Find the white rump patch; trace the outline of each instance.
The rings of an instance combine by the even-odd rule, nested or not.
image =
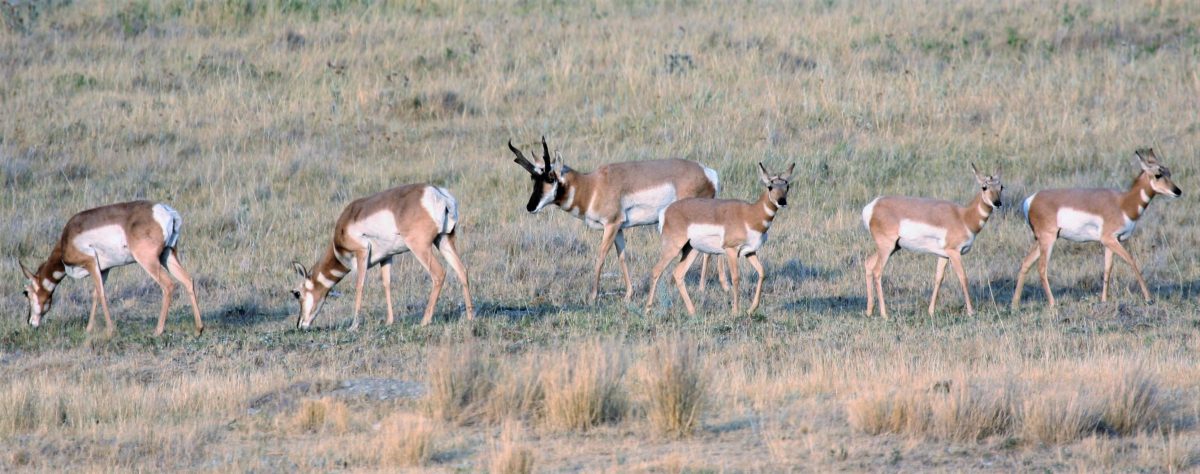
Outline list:
[[[948,257],[945,251],[947,229],[907,219],[901,219],[899,229],[899,246],[905,249],[922,253],[928,253],[944,257]]]
[[[702,168],[706,177],[711,184],[714,190],[714,197],[718,196],[720,192],[719,180],[718,173],[713,169],[706,167],[702,166]]]
[[[113,224],[100,227],[85,231],[79,234],[72,240],[72,244],[83,254],[95,256],[99,261],[99,266],[101,271],[106,269],[129,264],[135,261],[129,248],[126,234],[122,226]],[[84,275],[88,274],[84,270]]]
[[[651,224],[655,224],[658,220],[659,211],[677,200],[676,188],[671,182],[628,194],[621,198],[621,206],[626,218],[622,226],[624,228]]]
[[[163,232],[165,248],[173,248],[176,246],[182,221],[181,217],[177,211],[169,206],[160,203],[154,205],[152,209],[153,217],[160,225]]]
[[[877,197],[877,198],[873,200],[864,207],[862,213],[862,219],[864,227],[870,232],[870,227],[869,223],[873,215],[874,208],[878,202],[881,198]]]
[[[376,212],[359,221],[353,223],[347,226],[346,232],[349,237],[355,239],[362,245],[369,248],[371,261],[368,265],[375,263],[388,257],[408,250],[403,236],[399,232],[393,211],[385,209]],[[357,260],[351,259],[352,269]]]
[[[457,206],[456,201],[449,191],[443,188],[428,185],[425,189],[420,202],[426,211],[437,225],[439,234],[447,234],[453,231],[456,225],[458,217]]]
[[[1059,209],[1057,215],[1057,221],[1060,236],[1068,240],[1079,242],[1099,241],[1104,222],[1101,216],[1074,209],[1064,207]]]
[[[723,226],[711,224],[690,224],[687,228],[687,236],[692,247],[696,250],[704,253],[715,254],[719,254],[724,253],[724,244],[725,230]]]
[[[1022,204],[1022,212],[1026,219],[1027,225],[1030,225],[1029,210],[1035,197],[1037,193],[1034,193],[1024,200]]]

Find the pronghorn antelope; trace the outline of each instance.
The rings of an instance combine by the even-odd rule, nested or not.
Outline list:
[[[624,229],[637,226],[656,224],[663,209],[677,200],[695,197],[713,198],[719,190],[719,181],[716,171],[692,161],[677,159],[641,161],[607,164],[587,174],[573,170],[563,164],[560,155],[551,160],[544,136],[542,140],[543,155],[542,166],[533,165],[510,141],[508,147],[517,157],[513,160],[530,174],[534,187],[526,208],[529,213],[536,213],[551,203],[581,220],[589,227],[603,230],[589,301],[595,302],[598,298],[601,271],[610,247],[615,246],[625,285],[625,301],[630,301],[633,292],[632,283],[625,257]],[[722,287],[727,285],[722,272],[718,267],[718,273]],[[707,263],[707,259],[702,263],[701,278],[702,286]]]
[[[787,196],[794,163],[781,175],[771,175],[759,162],[759,178],[768,189],[755,202],[749,203],[738,200],[723,200],[704,198],[694,198],[677,201],[664,209],[658,222],[661,235],[661,256],[652,271],[650,289],[646,305],[647,311],[653,306],[658,280],[672,259],[679,254],[682,259],[673,272],[674,280],[689,314],[695,314],[695,309],[686,289],[684,276],[698,254],[723,254],[727,257],[732,291],[732,311],[737,314],[739,306],[738,286],[739,282],[737,258],[744,255],[758,275],[754,296],[749,309],[751,313],[758,307],[764,278],[764,270],[757,256],[758,251],[767,238],[767,233],[779,209],[787,205]]]
[[[1003,187],[999,176],[982,176],[972,164],[972,170],[980,189],[977,195],[965,208],[949,201],[922,198],[900,197],[879,197],[869,203],[862,211],[863,224],[870,233],[876,246],[876,252],[867,259],[864,266],[867,286],[867,316],[872,315],[874,307],[874,296],[878,296],[880,313],[884,318],[888,317],[882,285],[882,274],[890,256],[900,248],[938,256],[938,261],[928,313],[933,314],[947,263],[951,264],[962,289],[968,315],[974,313],[965,272],[961,260],[961,256],[969,252],[977,235],[984,227],[995,208],[1000,207]]]
[[[356,270],[356,292],[351,330],[357,329],[367,268],[379,264],[387,307],[387,324],[394,322],[390,283],[392,256],[410,251],[431,276],[432,286],[421,324],[430,324],[446,272],[433,255],[435,246],[456,274],[462,287],[467,319],[473,319],[474,315],[467,273],[455,249],[455,234],[458,215],[456,200],[446,189],[425,184],[411,184],[397,187],[351,202],[342,212],[335,225],[332,243],[310,271],[298,262],[292,264],[304,281],[292,293],[301,303],[296,327],[308,328],[319,312],[330,289],[352,270]]]
[[[24,291],[30,305],[29,324],[37,328],[51,308],[55,289],[66,275],[78,279],[90,275],[93,282],[93,299],[86,329],[89,333],[94,329],[97,301],[103,309],[107,333],[111,335],[115,329],[106,300],[104,283],[110,269],[137,262],[161,287],[163,297],[161,309],[154,335],[162,335],[175,284],[171,277],[182,283],[190,299],[198,335],[204,331],[192,280],[179,261],[176,248],[180,234],[181,218],[177,211],[165,204],[143,201],[135,201],[100,207],[80,212],[69,219],[48,259],[33,273],[20,264],[23,275],[29,280]]]
[[[1137,264],[1120,242],[1127,239],[1135,229],[1136,223],[1154,196],[1162,194],[1174,197],[1182,196],[1182,191],[1171,181],[1171,172],[1159,163],[1153,149],[1140,149],[1135,152],[1142,170],[1125,193],[1110,189],[1056,189],[1039,191],[1028,197],[1022,204],[1022,209],[1036,240],[1020,267],[1012,302],[1013,309],[1019,307],[1025,276],[1034,262],[1040,260],[1038,268],[1042,285],[1050,307],[1056,304],[1048,280],[1048,264],[1055,241],[1059,237],[1078,242],[1100,242],[1104,247],[1104,262],[1101,300],[1106,302],[1114,252],[1131,267],[1146,301],[1151,301],[1151,296]]]

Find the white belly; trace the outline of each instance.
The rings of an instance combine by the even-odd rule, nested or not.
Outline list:
[[[944,257],[948,257],[945,251],[946,245],[946,229],[919,222],[903,219],[900,223],[898,244],[901,248],[922,253],[928,253]]]
[[[960,245],[958,250],[961,255],[965,255],[968,254],[972,247],[975,236],[976,235],[968,230],[966,240]]]
[[[713,254],[719,254],[724,253],[724,227],[719,225],[705,224],[690,224],[687,229],[687,234],[690,244],[694,249],[704,253]]]
[[[1134,230],[1136,226],[1136,222],[1124,215],[1124,225],[1115,232],[1115,236],[1121,241],[1127,240]]]
[[[746,229],[746,242],[741,247],[739,251],[739,256],[745,256],[751,253],[755,253],[767,239],[767,234],[755,231],[748,227]]]
[[[1059,228],[1059,236],[1068,240],[1080,242],[1100,241],[1101,233],[1103,226],[1103,220],[1101,216],[1069,208],[1060,208],[1057,214],[1057,224]]]
[[[673,184],[669,183],[650,188],[624,196],[621,200],[622,209],[625,215],[625,220],[623,228],[657,223],[660,210],[674,202],[677,197],[676,190]]]
[[[399,232],[394,213],[389,210],[383,210],[370,215],[366,218],[349,225],[346,231],[348,236],[370,249],[370,259],[369,264],[373,265],[390,256],[404,252],[408,250],[404,237]]]
[[[132,263],[135,261],[129,248],[127,238],[124,229],[118,225],[107,225],[79,233],[71,242],[80,252],[98,259],[100,269],[103,270]],[[67,272],[74,278],[79,278],[79,272],[72,272]],[[86,276],[86,269],[82,273]]]

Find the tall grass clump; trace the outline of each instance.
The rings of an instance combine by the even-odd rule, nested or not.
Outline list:
[[[381,424],[378,436],[376,440],[381,465],[397,467],[413,467],[426,465],[434,456],[438,439],[441,434],[440,425],[426,417],[409,413],[396,413],[385,419]]]
[[[675,438],[690,436],[699,425],[707,406],[710,381],[708,370],[701,358],[697,345],[691,340],[677,338],[653,345],[639,369],[637,389],[641,404],[652,427],[658,434]]]
[[[626,369],[626,360],[616,348],[597,342],[590,342],[575,350],[564,351],[544,369],[545,411],[543,420],[550,429],[585,431],[599,424],[620,419],[627,412],[627,401],[622,382]]]
[[[1049,444],[1062,444],[1078,440],[1096,428],[1100,415],[1096,409],[1094,401],[1090,400],[1079,391],[1066,390],[1042,393],[1028,394],[1023,401],[1020,416],[1021,421],[1019,433],[1026,442]]]
[[[1153,430],[1161,425],[1166,411],[1157,382],[1146,374],[1141,367],[1124,367],[1108,380],[1104,388],[1101,421],[1103,429],[1122,435],[1129,435],[1144,431]]]
[[[533,472],[534,458],[532,450],[524,444],[522,437],[523,428],[520,423],[514,420],[509,420],[504,423],[499,439],[493,446],[490,460],[488,466],[488,471],[494,474],[527,474]]]
[[[483,417],[487,422],[499,424],[512,419],[527,419],[539,417],[543,411],[545,392],[542,381],[542,363],[539,357],[531,355],[518,360],[510,360],[505,363],[506,369],[497,373],[490,394],[484,402]]]
[[[869,434],[895,433],[931,439],[966,442],[977,441],[986,437],[1007,432],[1014,423],[1013,400],[1015,395],[1008,384],[991,385],[975,383],[965,377],[946,382],[941,382],[929,388],[883,389],[868,390],[847,403],[847,417],[852,427]]]
[[[449,422],[468,423],[478,418],[493,387],[492,373],[495,368],[477,350],[469,347],[458,348],[442,347],[432,351],[429,359],[427,383],[428,391],[425,402],[428,413],[436,419]]]
[[[304,400],[297,409],[287,420],[286,426],[298,432],[315,433],[321,432],[326,433],[345,433],[349,427],[350,421],[349,410],[345,403],[327,397],[327,398]]]

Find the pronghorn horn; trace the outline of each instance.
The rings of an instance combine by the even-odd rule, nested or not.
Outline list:
[[[31,280],[35,279],[35,275],[27,269],[23,262],[18,259],[18,263],[23,274],[27,278]]]
[[[542,138],[543,156],[543,160],[545,164],[545,168],[544,169],[548,172],[551,168],[551,159],[550,154],[546,140],[545,136],[543,134]]]
[[[527,159],[520,150],[515,147],[509,139],[508,145],[509,149],[516,155],[515,162],[531,174],[536,174],[536,167],[531,163]]]

